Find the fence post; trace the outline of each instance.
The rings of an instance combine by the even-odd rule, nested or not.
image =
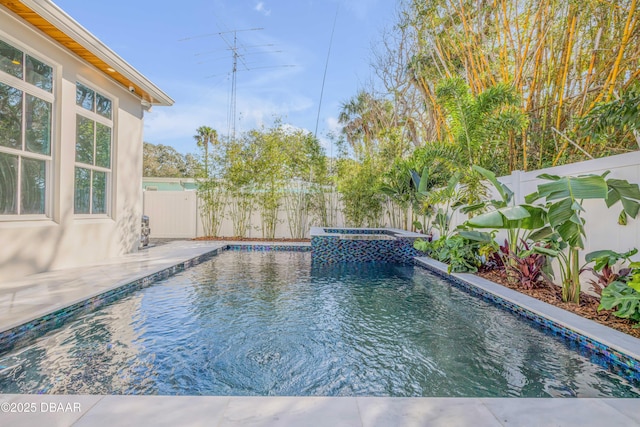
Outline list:
[[[522,194],[521,185],[522,176],[523,172],[519,170],[514,170],[511,174],[511,184],[514,195],[513,199],[516,205],[524,203],[524,195]]]

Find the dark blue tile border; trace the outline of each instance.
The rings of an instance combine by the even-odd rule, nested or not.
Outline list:
[[[464,291],[492,303],[528,320],[555,336],[562,337],[572,343],[577,344],[582,353],[590,358],[592,362],[604,367],[618,375],[636,384],[640,384],[640,361],[630,356],[612,348],[594,339],[585,336],[561,324],[540,315],[478,287],[466,281],[424,264],[415,261],[415,265],[425,269],[445,279]]]
[[[224,249],[234,251],[263,251],[267,252],[276,251],[303,252],[311,252],[311,246],[307,245],[278,245],[256,244],[243,245],[235,244],[230,244]]]
[[[26,345],[50,331],[59,328],[69,321],[82,315],[96,310],[136,291],[210,259],[224,250],[241,251],[284,251],[307,252],[312,251],[311,246],[253,244],[247,245],[229,244],[144,277],[72,305],[55,311],[39,318],[0,333],[0,354]],[[457,287],[471,294],[493,303],[540,326],[544,329],[577,345],[579,350],[586,352],[593,362],[606,367],[620,376],[637,384],[640,383],[640,361],[593,339],[580,334],[565,326],[544,317],[463,280],[413,260],[413,264],[430,271],[447,280]]]
[[[358,234],[367,235],[380,234],[394,236],[398,233],[393,232],[393,231],[382,228],[376,229],[378,228],[324,228],[324,233],[341,234]]]
[[[0,354],[26,345],[50,331],[59,328],[69,321],[84,314],[89,313],[126,296],[138,290],[149,286],[156,282],[167,278],[179,272],[208,260],[226,248],[221,247],[144,277],[138,279],[85,300],[55,311],[44,316],[4,331],[0,332]]]
[[[231,244],[213,250],[147,276],[138,279],[80,302],[55,311],[46,315],[10,329],[0,332],[0,354],[27,345],[36,339],[78,317],[96,310],[104,306],[133,293],[138,290],[149,286],[160,280],[165,279],[188,268],[199,264],[210,259],[225,250],[240,251],[283,251],[310,252],[312,247],[303,245],[277,245],[255,244],[245,245]]]

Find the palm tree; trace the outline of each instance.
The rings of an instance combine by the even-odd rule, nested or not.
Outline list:
[[[365,90],[360,90],[358,94],[342,105],[338,120],[343,127],[343,132],[349,144],[353,149],[357,157],[367,156],[372,157],[377,137],[381,132],[394,126],[394,115],[392,105],[388,100],[376,97]]]
[[[520,98],[513,87],[505,84],[499,84],[488,88],[476,96],[472,94],[469,86],[462,78],[450,78],[442,80],[436,90],[437,101],[441,106],[445,113],[450,140],[465,152],[467,166],[479,165],[498,173],[510,172],[515,167],[517,154],[514,142],[516,136],[522,133],[528,124],[527,116],[519,109]],[[508,152],[507,164],[502,163],[498,154]],[[503,144],[508,144],[508,150],[504,150]]]
[[[197,143],[197,146],[204,149],[204,177],[207,178],[209,177],[209,144],[213,145],[217,145],[218,141],[218,136],[216,130],[210,127],[206,126],[200,126],[197,130],[197,134],[193,136]]]

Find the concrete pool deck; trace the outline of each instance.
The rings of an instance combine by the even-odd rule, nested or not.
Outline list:
[[[572,426],[598,425],[640,426],[640,399],[581,398],[577,399],[439,398],[331,397],[242,397],[178,396],[20,395],[0,394],[0,426],[58,425],[63,426],[157,425],[214,426],[476,426]],[[75,303],[223,247],[232,242],[175,241],[88,267],[48,272],[8,282],[0,282],[0,332]]]

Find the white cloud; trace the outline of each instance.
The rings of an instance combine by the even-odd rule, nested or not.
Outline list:
[[[339,134],[342,130],[342,126],[339,122],[337,117],[328,117],[326,120],[327,129],[329,133]]]
[[[264,2],[260,1],[259,1],[254,8],[255,11],[262,13],[266,16],[270,16],[271,12],[271,10],[270,9],[266,9]]]
[[[172,107],[155,107],[152,112],[145,115],[144,140],[149,143],[171,145],[181,153],[196,152],[193,136],[198,127],[204,125],[213,127],[221,134],[226,135],[229,129],[227,119],[229,104],[228,87],[209,88],[205,85],[197,85],[176,83],[176,88],[171,92],[183,94]],[[288,115],[308,111],[314,106],[313,100],[303,95],[289,91],[279,91],[275,93],[265,93],[244,90],[239,86],[236,101],[236,134],[262,125],[270,126],[276,117],[281,117],[285,122]]]

